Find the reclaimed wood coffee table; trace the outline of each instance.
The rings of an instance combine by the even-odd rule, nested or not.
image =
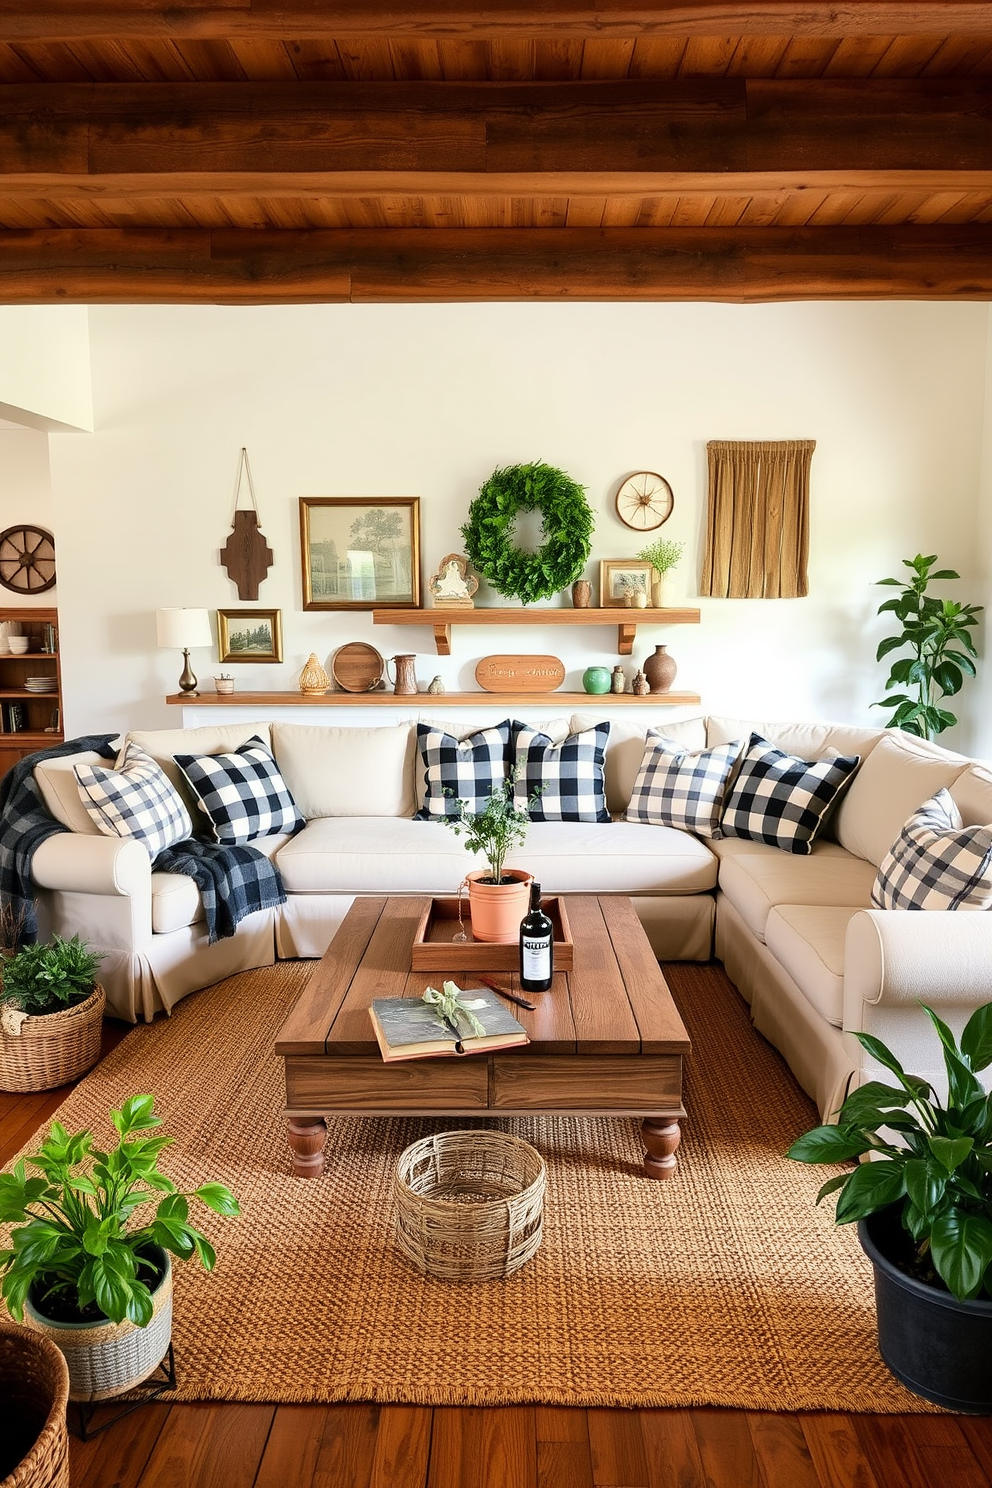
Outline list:
[[[691,1050],[688,1036],[631,901],[623,896],[568,895],[567,908],[574,946],[574,969],[556,973],[551,990],[530,997],[538,1006],[533,1013],[507,1003],[529,1034],[531,1044],[483,1055],[384,1063],[367,1012],[374,997],[420,997],[426,987],[449,977],[463,987],[472,987],[472,971],[411,971],[413,935],[429,900],[424,897],[357,898],[282,1026],[275,1047],[285,1064],[286,1116],[295,1176],[320,1177],[327,1115],[511,1116],[541,1114],[641,1116],[645,1175],[654,1178],[674,1177],[680,1134],[683,1059]],[[517,974],[497,972],[494,979],[519,992]]]

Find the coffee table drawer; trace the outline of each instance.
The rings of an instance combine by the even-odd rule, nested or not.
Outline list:
[[[680,1055],[608,1056],[529,1056],[523,1057],[492,1057],[491,1109],[601,1111],[644,1113],[681,1109],[682,1068]]]
[[[292,1056],[286,1058],[286,1107],[292,1111],[375,1110],[379,1111],[420,1109],[432,1112],[469,1107],[487,1108],[488,1076],[486,1060],[431,1059],[385,1064],[379,1056],[347,1058]]]

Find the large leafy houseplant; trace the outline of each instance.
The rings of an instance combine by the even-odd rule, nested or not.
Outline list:
[[[12,1225],[10,1249],[0,1250],[2,1294],[12,1315],[20,1322],[28,1296],[40,1314],[63,1321],[128,1320],[142,1328],[153,1318],[152,1290],[158,1279],[150,1251],[158,1246],[182,1260],[197,1257],[208,1271],[214,1269],[215,1253],[206,1236],[189,1223],[189,1201],[194,1198],[222,1216],[236,1216],[241,1210],[229,1188],[213,1181],[185,1194],[158,1167],[159,1154],[174,1140],[166,1135],[141,1135],[161,1126],[152,1095],[135,1095],[110,1114],[119,1140],[109,1152],[96,1149],[89,1130],[70,1135],[57,1120],[37,1152],[18,1162],[10,1174],[0,1174],[0,1223]],[[156,1208],[136,1224],[135,1211],[157,1199]],[[27,1166],[39,1170],[40,1176],[28,1176]]]
[[[952,569],[932,569],[938,557],[918,554],[911,560],[901,560],[912,573],[911,579],[885,578],[878,584],[898,588],[899,594],[881,603],[877,613],[892,613],[902,626],[900,632],[881,641],[876,651],[877,661],[900,649],[909,652],[892,661],[885,687],[887,696],[872,706],[893,709],[886,727],[897,727],[928,740],[957,723],[956,715],[938,706],[942,698],[959,693],[965,675],[974,676],[976,648],[970,633],[983,607],[934,598],[927,592],[930,582],[958,579],[960,575]]]
[[[860,1221],[897,1205],[905,1241],[905,1255],[887,1257],[919,1282],[946,1289],[958,1299],[992,1297],[992,1095],[987,1095],[976,1075],[992,1063],[992,1002],[974,1011],[957,1042],[952,1032],[930,1007],[923,1007],[941,1041],[948,1082],[948,1098],[945,1106],[927,1081],[904,1070],[900,1062],[880,1040],[862,1032],[855,1035],[872,1057],[895,1076],[895,1085],[872,1080],[853,1092],[842,1105],[837,1126],[820,1126],[799,1137],[787,1155],[805,1163],[836,1163],[869,1156],[873,1159],[828,1180],[819,1191],[817,1202],[837,1191],[836,1222]]]

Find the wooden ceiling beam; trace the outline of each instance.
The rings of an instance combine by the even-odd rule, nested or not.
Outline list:
[[[751,0],[741,6],[718,0],[603,0],[591,6],[569,0],[499,0],[479,9],[466,0],[395,0],[383,7],[363,0],[190,0],[0,0],[0,40],[11,42],[59,42],[134,38],[296,40],[336,37],[499,39],[531,37],[581,38],[662,37],[669,35],[779,35],[814,36],[986,34],[989,30],[988,0],[793,0]]]
[[[676,191],[684,180],[697,188],[754,189],[845,183],[858,190],[880,174],[908,173],[924,189],[979,189],[992,179],[992,89],[969,80],[792,81],[691,79],[668,83],[390,84],[257,83],[9,85],[0,89],[0,193],[41,198],[102,192],[122,196],[338,194],[353,177],[356,190],[459,193],[470,188],[512,195],[518,177],[525,191],[564,194],[585,180],[596,193]]]
[[[693,300],[747,302],[824,298],[838,299],[893,298],[989,300],[992,296],[992,225],[960,228],[708,229],[565,229],[284,231],[186,230],[52,230],[0,232],[0,303],[229,303],[481,301],[502,300]]]

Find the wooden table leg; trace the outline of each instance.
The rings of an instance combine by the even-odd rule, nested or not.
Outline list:
[[[297,1118],[287,1117],[287,1135],[292,1154],[292,1176],[309,1179],[321,1177],[323,1169],[323,1151],[326,1135],[326,1122],[324,1118]]]
[[[644,1175],[656,1179],[670,1179],[676,1175],[677,1166],[676,1152],[681,1140],[681,1130],[677,1120],[670,1121],[648,1118],[643,1121],[641,1131],[643,1145],[647,1148],[644,1160]]]

